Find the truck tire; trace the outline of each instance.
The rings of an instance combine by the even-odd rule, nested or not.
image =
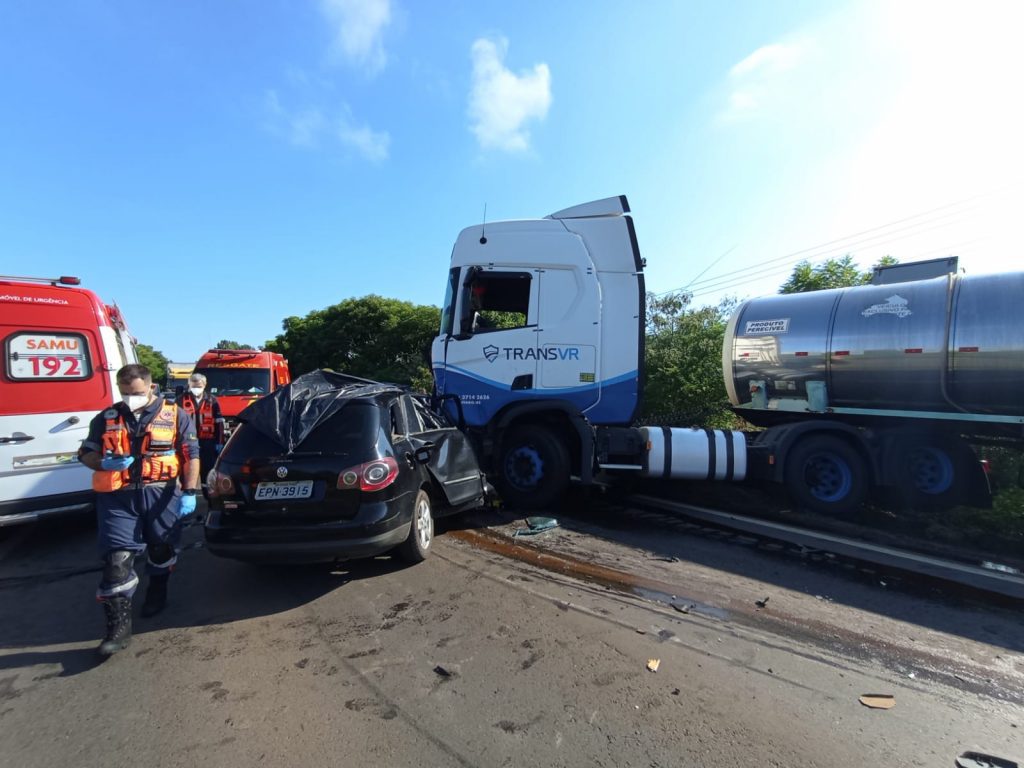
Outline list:
[[[851,517],[857,513],[866,498],[868,489],[867,468],[861,455],[847,442],[835,436],[823,434],[810,434],[801,439],[791,450],[785,459],[784,478],[786,487],[797,507],[835,517]]]
[[[570,463],[566,446],[550,429],[537,425],[522,425],[511,428],[502,442],[498,463],[499,492],[508,506],[526,509],[540,509],[547,508],[561,499],[569,485]]]
[[[973,456],[973,452],[958,440],[953,440],[919,435],[905,439],[899,443],[897,456],[900,466],[899,476],[902,481],[899,488],[904,503],[914,509],[923,510],[939,510],[954,506],[961,501],[963,483],[967,474],[967,463]]]

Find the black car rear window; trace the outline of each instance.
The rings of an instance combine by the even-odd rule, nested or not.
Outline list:
[[[367,459],[376,457],[381,450],[390,453],[386,436],[382,429],[380,409],[373,403],[356,401],[348,404],[313,431],[295,450],[296,454],[308,453],[358,455]],[[243,422],[225,449],[225,460],[239,462],[252,457],[281,455],[286,451],[279,443]]]

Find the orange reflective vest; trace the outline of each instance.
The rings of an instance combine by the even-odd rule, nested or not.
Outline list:
[[[200,402],[200,406],[197,418],[194,398],[189,393],[183,397],[181,405],[186,412],[195,419],[197,428],[197,437],[201,440],[214,439],[216,434],[212,400],[205,396]]]
[[[136,455],[137,462],[141,457],[139,483],[163,482],[176,479],[180,475],[181,463],[174,447],[177,434],[177,405],[165,401],[145,429],[142,439],[140,455]],[[132,455],[130,433],[123,417],[119,411],[113,408],[105,411],[106,426],[102,438],[101,456],[105,456],[108,452],[122,456]],[[94,472],[92,485],[96,492],[111,492],[130,485],[133,467],[122,471],[108,471],[102,470]]]

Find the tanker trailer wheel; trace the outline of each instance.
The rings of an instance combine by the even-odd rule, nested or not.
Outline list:
[[[951,441],[922,435],[907,439],[899,444],[897,450],[900,463],[901,491],[905,502],[914,509],[945,509],[960,502],[960,488],[966,473],[966,463],[973,454],[966,446],[957,441]]]
[[[860,454],[846,441],[830,435],[812,434],[800,440],[785,459],[784,480],[791,497],[798,507],[815,512],[837,517],[848,517],[857,513],[866,498],[868,489],[867,468]]]
[[[548,507],[561,499],[569,485],[570,463],[567,448],[550,429],[537,425],[520,425],[511,429],[503,440],[498,460],[499,490],[503,499],[509,506],[527,509],[540,509]]]

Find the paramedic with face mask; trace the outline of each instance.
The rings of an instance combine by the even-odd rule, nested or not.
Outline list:
[[[199,479],[199,450],[193,419],[177,405],[155,395],[150,369],[133,363],[120,369],[115,377],[123,401],[95,416],[79,453],[80,462],[94,471],[93,488],[96,493],[99,550],[104,564],[96,598],[104,605],[108,631],[97,652],[105,658],[128,646],[132,630],[132,596],[140,580],[133,567],[134,558],[146,550],[149,581],[142,614],[145,618],[159,613],[166,604],[168,578],[176,560],[183,519],[194,513]]]
[[[203,374],[195,373],[190,376],[186,393],[182,396],[180,405],[193,419],[198,437],[200,462],[200,481],[204,487],[204,494],[208,474],[213,467],[217,456],[220,452],[224,443],[225,422],[217,398],[206,391],[207,379]]]

